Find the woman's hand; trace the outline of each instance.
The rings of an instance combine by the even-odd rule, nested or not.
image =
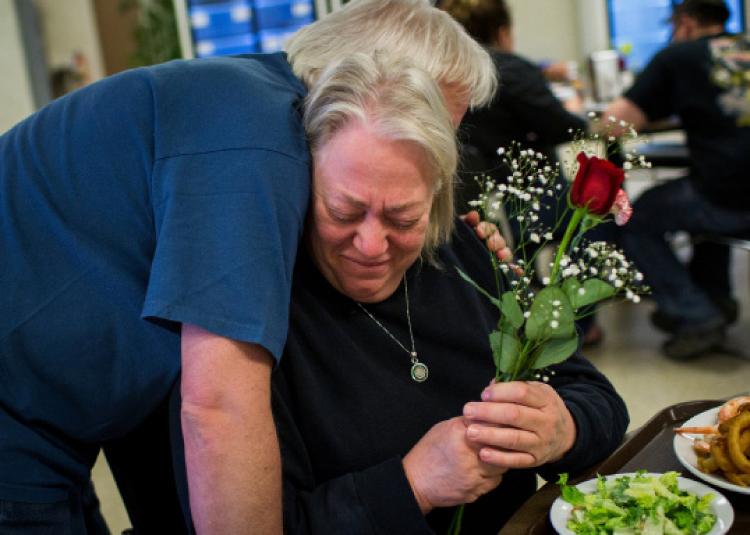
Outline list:
[[[468,421],[467,438],[473,443],[480,447],[479,458],[486,463],[511,468],[524,468],[535,467],[561,459],[574,445],[576,438],[576,428],[574,420],[561,398],[551,386],[540,382],[512,382],[508,383],[493,383],[482,392],[481,402],[469,402],[464,408],[464,415]]]
[[[436,507],[446,507],[469,503],[497,487],[502,479],[502,475],[507,471],[506,467],[490,465],[481,461],[478,455],[480,446],[467,440],[467,422],[461,416],[438,423],[430,429],[405,457],[403,463],[406,474],[422,511],[425,515]]]
[[[478,237],[486,243],[489,250],[497,255],[497,258],[504,262],[511,262],[513,258],[512,252],[508,246],[505,240],[500,234],[496,225],[486,221],[482,221],[477,211],[472,211],[460,218],[474,229]]]

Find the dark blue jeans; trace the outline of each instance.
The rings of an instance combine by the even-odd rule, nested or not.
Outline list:
[[[15,502],[0,500],[0,535],[111,535],[99,509],[99,503],[92,484],[88,482],[83,488],[70,491],[65,500],[52,503],[35,503]]]
[[[671,246],[670,235],[677,231],[685,231],[691,234],[706,232],[722,234],[731,234],[750,230],[750,212],[723,209],[709,202],[698,193],[689,177],[684,177],[653,187],[642,194],[634,204],[632,217],[626,225],[621,227],[620,242],[625,254],[644,273],[645,283],[652,289],[652,296],[661,311],[677,320],[678,330],[686,330],[722,318],[720,311],[713,304],[709,294],[714,288],[729,288],[726,251],[717,250],[716,269],[710,267],[710,259],[700,258],[701,269],[691,269],[680,261]],[[716,280],[706,276],[708,270]]]
[[[99,503],[89,476],[100,448],[98,444],[80,443],[20,420],[4,409],[0,402],[0,535],[110,535],[99,509]],[[169,399],[165,398],[146,420],[125,436],[103,444],[104,451],[136,534],[141,535],[183,535],[187,533],[176,490],[172,468],[168,407]]]

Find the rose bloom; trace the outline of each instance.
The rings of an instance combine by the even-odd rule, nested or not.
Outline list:
[[[590,213],[602,216],[606,215],[610,212],[624,180],[624,171],[614,166],[611,162],[595,157],[588,158],[586,153],[582,152],[576,157],[580,165],[570,192],[570,202],[577,207],[587,207]]]

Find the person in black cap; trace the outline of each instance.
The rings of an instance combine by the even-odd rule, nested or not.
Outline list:
[[[666,356],[679,360],[691,359],[721,346],[724,342],[726,327],[737,319],[737,305],[731,294],[728,248],[705,244],[696,249],[688,266],[683,265],[672,251],[669,239],[673,232],[733,234],[750,230],[750,214],[746,201],[750,193],[750,181],[745,179],[750,163],[750,104],[744,74],[748,69],[747,41],[743,36],[727,34],[725,28],[730,12],[723,0],[686,0],[674,8],[670,21],[673,25],[672,44],[654,56],[630,89],[608,106],[604,115],[632,124],[638,131],[648,123],[677,115],[685,131],[692,164],[687,176],[658,185],[645,192],[636,202],[631,220],[621,231],[622,247],[643,272],[659,309],[652,316],[653,324],[673,336],[663,345]]]

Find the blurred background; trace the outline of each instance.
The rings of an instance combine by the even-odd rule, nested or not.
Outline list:
[[[0,68],[4,74],[0,83],[0,133],[52,99],[85,84],[132,67],[157,63],[176,58],[278,50],[289,33],[340,6],[343,0],[64,0],[0,0]],[[554,64],[565,65],[564,80],[594,102],[609,100],[621,92],[655,52],[669,41],[669,26],[666,21],[675,0],[510,0],[514,21],[517,53],[543,65]],[[743,31],[747,24],[748,0],[727,0],[733,12],[728,27],[730,31]]]

